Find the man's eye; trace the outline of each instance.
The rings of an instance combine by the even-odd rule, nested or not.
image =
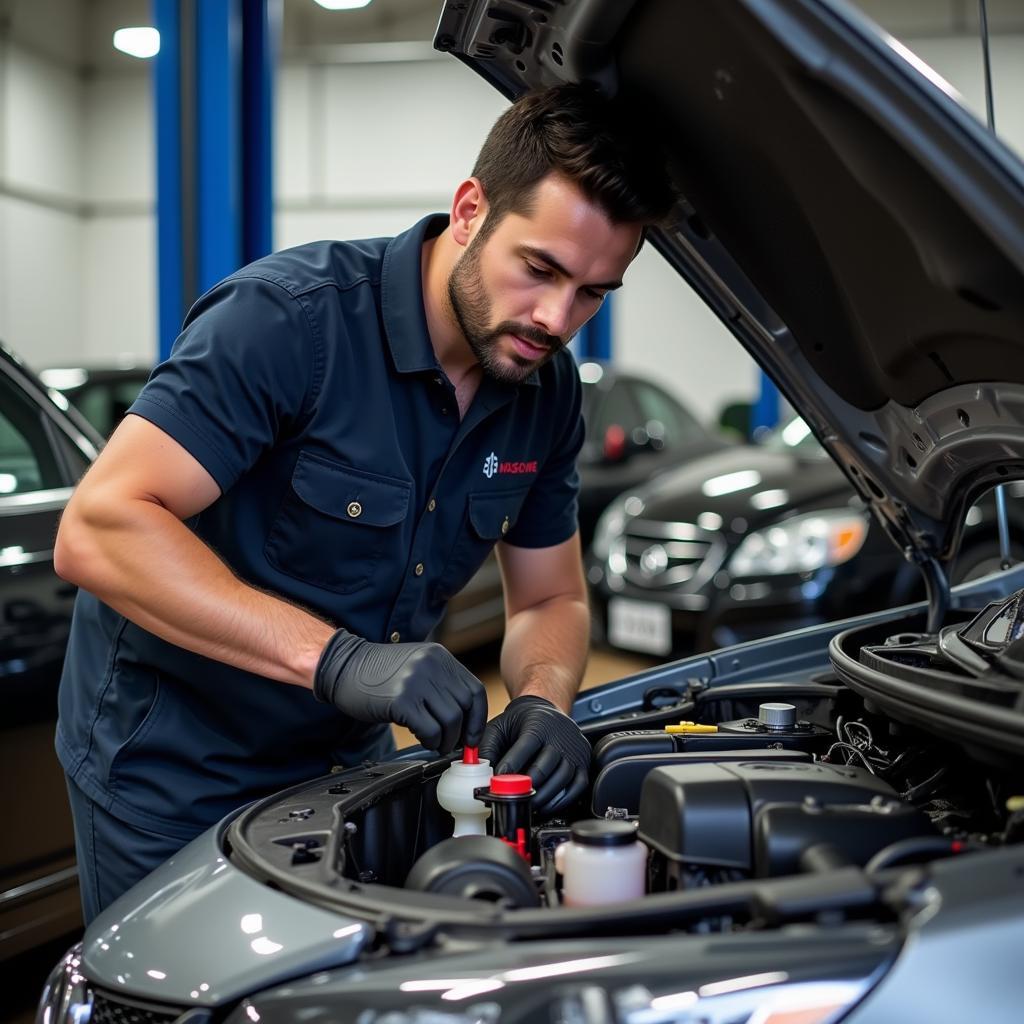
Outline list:
[[[584,289],[585,294],[590,298],[598,301],[602,301],[607,293],[589,289]]]
[[[551,276],[549,271],[525,261],[525,264],[530,275],[538,279],[545,279]]]

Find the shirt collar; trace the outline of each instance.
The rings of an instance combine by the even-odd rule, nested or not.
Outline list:
[[[381,270],[381,301],[384,326],[395,367],[400,374],[440,370],[430,339],[426,321],[422,287],[422,247],[425,241],[438,235],[448,226],[449,218],[443,214],[432,214],[423,218],[409,229],[391,239],[386,248]],[[520,383],[540,386],[540,377],[536,370]]]

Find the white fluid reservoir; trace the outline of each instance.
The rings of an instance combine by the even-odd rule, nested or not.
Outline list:
[[[456,760],[440,777],[437,788],[437,802],[454,817],[453,837],[486,834],[486,822],[491,813],[488,806],[474,798],[473,789],[488,786],[493,773],[489,762],[485,758],[474,764]]]
[[[572,839],[560,845],[555,852],[556,868],[563,877],[562,899],[566,906],[590,906],[613,903],[644,897],[646,884],[647,847],[637,839],[635,824],[620,820],[589,819],[574,823],[571,827]]]

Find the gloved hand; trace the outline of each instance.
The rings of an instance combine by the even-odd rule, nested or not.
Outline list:
[[[488,723],[479,750],[480,756],[489,760],[496,774],[524,773],[530,776],[536,791],[532,806],[539,813],[550,813],[567,806],[577,799],[586,788],[592,752],[590,745],[575,722],[547,699],[532,694],[513,699],[503,713]]]
[[[355,720],[367,722],[392,722],[407,727],[425,747],[447,753],[461,745],[478,746],[486,721],[488,704],[483,684],[439,644],[426,642],[391,644],[369,642],[340,628],[330,639],[320,656],[315,672],[313,690],[318,699],[332,704]]]

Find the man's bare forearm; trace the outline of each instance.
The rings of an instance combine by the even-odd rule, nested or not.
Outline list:
[[[58,540],[56,565],[60,574],[90,592],[135,623],[167,641],[198,654],[286,683],[310,686],[319,654],[335,629],[301,608],[240,581],[228,567],[170,511],[156,502],[138,499],[122,503],[77,502],[73,499],[64,516]]]
[[[511,696],[535,695],[547,698],[562,710],[568,713],[576,696],[586,664],[589,644],[589,613],[586,601],[576,597],[558,596],[532,607],[520,610],[509,618],[501,653],[501,671]]]

